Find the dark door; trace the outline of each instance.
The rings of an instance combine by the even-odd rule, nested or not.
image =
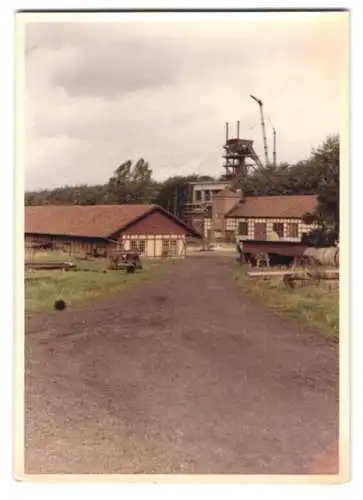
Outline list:
[[[266,240],[266,223],[264,223],[256,222],[254,225],[254,239],[257,240]]]

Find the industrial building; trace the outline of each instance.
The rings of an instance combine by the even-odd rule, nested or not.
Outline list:
[[[219,180],[194,182],[190,183],[190,197],[186,207],[185,220],[210,242],[235,242],[237,238],[260,240],[277,239],[283,241],[300,241],[303,234],[309,232],[317,226],[313,224],[308,225],[303,222],[304,214],[313,212],[317,205],[317,197],[312,195],[249,196],[245,198],[243,191],[243,182],[253,170],[265,168],[254,148],[253,141],[245,138],[240,138],[240,124],[238,120],[236,137],[229,137],[229,124],[226,122],[226,135],[223,156],[223,165],[224,171]],[[267,144],[262,105],[262,101],[251,96],[258,104],[260,108],[263,137],[265,166],[269,164]],[[273,127],[273,164],[276,165],[276,132]],[[241,186],[242,189],[234,189],[235,185]]]

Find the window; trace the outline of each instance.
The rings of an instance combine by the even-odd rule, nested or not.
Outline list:
[[[287,226],[287,236],[291,238],[298,238],[298,223],[288,223]]]
[[[132,239],[130,243],[130,249],[131,251],[141,253],[139,254],[145,253],[146,247],[146,242],[147,241],[143,240]]]
[[[171,256],[176,256],[177,254],[177,241],[175,240],[171,240],[163,239],[162,242],[162,256],[166,256],[164,257]]]
[[[205,201],[210,201],[211,197],[211,193],[210,190],[206,190],[205,193]]]
[[[239,222],[238,229],[238,234],[244,236],[248,235],[248,222],[244,221],[245,222]]]
[[[144,254],[146,250],[146,241],[144,240],[138,240],[138,250],[140,254]]]
[[[195,201],[200,201],[201,199],[201,191],[197,190],[199,191],[195,191]]]
[[[282,223],[274,223],[273,226],[273,231],[277,233],[280,238],[283,238],[284,236],[284,224]]]

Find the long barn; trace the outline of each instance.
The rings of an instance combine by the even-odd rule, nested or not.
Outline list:
[[[144,205],[106,205],[84,206],[53,206],[49,205],[25,207],[25,244],[50,243],[71,253],[83,252],[93,255],[106,255],[109,249],[118,248],[127,251],[136,251],[146,258],[159,258],[166,257],[183,258],[186,254],[186,236],[201,237],[196,231],[158,205]]]

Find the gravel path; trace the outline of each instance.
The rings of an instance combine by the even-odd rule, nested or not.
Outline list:
[[[78,310],[38,315],[27,321],[26,350],[26,473],[196,473],[287,474],[337,472],[338,396],[338,349],[271,313],[242,294],[232,279],[232,258],[192,257],[172,265],[156,280],[133,289],[126,295],[98,302]]]

